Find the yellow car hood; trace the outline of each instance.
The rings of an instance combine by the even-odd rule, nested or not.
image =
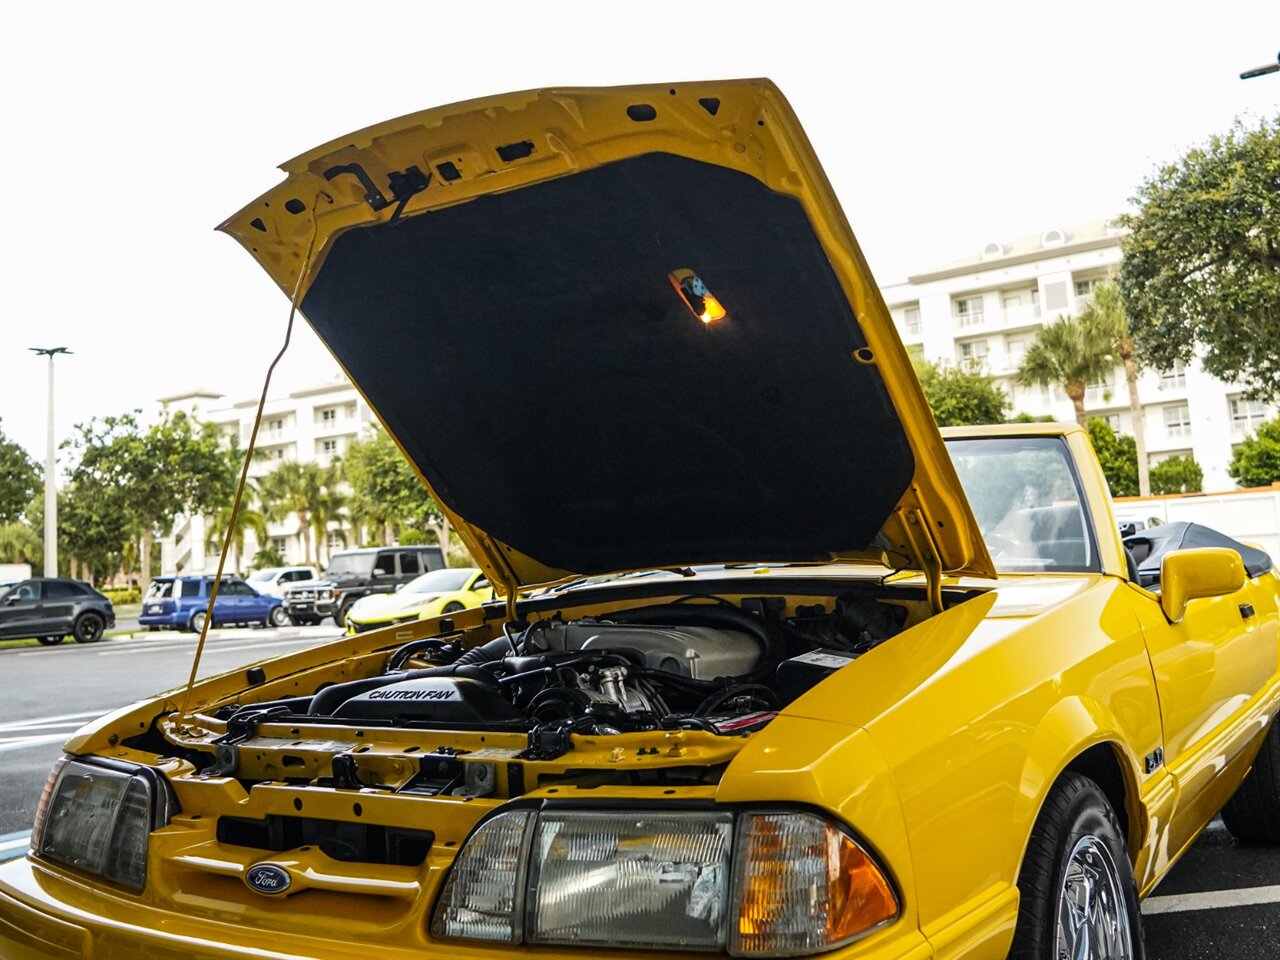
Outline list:
[[[995,571],[890,316],[808,140],[781,92],[765,79],[641,87],[526,91],[427,110],[342,137],[284,164],[286,180],[222,223],[296,303],[417,470],[488,576],[508,591],[603,573],[711,563],[859,561],[944,573],[992,577]]]

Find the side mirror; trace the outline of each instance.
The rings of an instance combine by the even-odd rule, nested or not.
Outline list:
[[[1166,616],[1172,624],[1182,620],[1187,603],[1194,599],[1227,595],[1240,589],[1245,582],[1245,571],[1241,557],[1236,551],[1226,548],[1206,547],[1174,551],[1164,557],[1161,566],[1161,604]]]
[[[22,598],[18,594],[13,594],[6,597],[4,601],[6,606],[16,605]]]

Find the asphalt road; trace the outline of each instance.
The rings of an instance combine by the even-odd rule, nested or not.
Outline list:
[[[28,648],[0,651],[0,860],[24,847],[20,836],[29,830],[41,787],[65,737],[86,720],[126,703],[181,684],[188,676],[194,644],[192,635],[142,634],[131,640],[117,639],[90,646],[67,644],[53,648]],[[1280,850],[1240,846],[1216,820],[1144,905],[1147,949],[1149,960],[1277,960],[1280,956]],[[265,629],[223,629],[212,631],[202,663],[201,676],[208,676],[318,643],[338,635],[335,626]]]

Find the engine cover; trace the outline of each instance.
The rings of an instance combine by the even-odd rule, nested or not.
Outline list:
[[[724,677],[740,677],[752,671],[764,656],[760,644],[744,632],[705,626],[675,626],[583,621],[550,622],[532,634],[532,643],[544,650],[634,651],[647,667],[702,680]]]
[[[466,677],[428,677],[408,680],[375,688],[346,700],[334,711],[333,716],[369,720],[408,721],[429,721],[437,723],[490,724],[524,720],[524,715],[501,695],[496,687]]]

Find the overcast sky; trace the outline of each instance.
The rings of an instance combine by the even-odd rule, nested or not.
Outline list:
[[[397,3],[24,3],[0,2],[0,417],[4,431],[44,460],[45,366],[26,347],[67,345],[76,355],[58,360],[58,438],[92,416],[153,407],[156,397],[196,386],[215,388],[236,401],[257,393],[286,321],[288,302],[235,242],[212,227],[280,179],[275,164],[348,131],[426,107],[514,89],[767,76],[778,82],[802,120],[881,284],[974,253],[985,243],[1108,217],[1122,210],[1143,176],[1234,121],[1280,110],[1280,77],[1240,81],[1239,71],[1274,60],[1280,47],[1280,2],[762,3]],[[336,370],[308,329],[278,370],[273,395],[328,379]]]

